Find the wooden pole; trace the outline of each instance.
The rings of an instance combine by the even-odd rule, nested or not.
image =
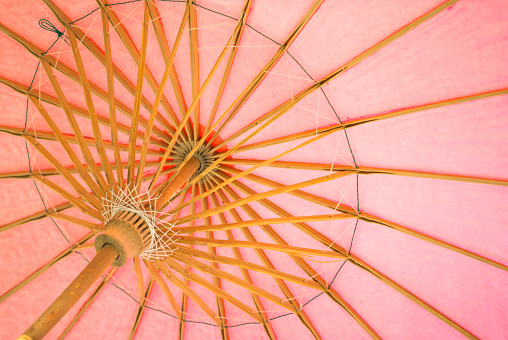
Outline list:
[[[114,246],[107,244],[100,250],[92,260],[72,282],[46,310],[27,330],[19,339],[28,339],[35,340],[42,339],[74,305],[115,260],[118,256],[118,251]]]
[[[156,210],[158,211],[164,207],[167,203],[178,191],[194,174],[201,166],[201,162],[195,157],[191,157],[191,158],[171,181],[161,193],[156,202]]]

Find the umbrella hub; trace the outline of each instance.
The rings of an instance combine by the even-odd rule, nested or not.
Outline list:
[[[205,145],[201,145],[192,156],[196,158],[200,161],[200,166],[198,170],[192,175],[191,180],[195,178],[209,168],[212,163],[219,157],[212,150],[209,146]],[[193,140],[189,140],[179,144],[174,150],[174,161],[176,162],[176,166],[179,166],[195,147],[197,143]],[[212,169],[198,181],[203,182],[210,178],[215,176],[215,169]]]

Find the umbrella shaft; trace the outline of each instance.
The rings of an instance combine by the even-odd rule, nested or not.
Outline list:
[[[28,329],[20,339],[42,339],[74,305],[92,285],[110,265],[114,262],[118,255],[116,248],[111,245],[107,244],[100,250],[92,260],[72,282],[35,322]]]

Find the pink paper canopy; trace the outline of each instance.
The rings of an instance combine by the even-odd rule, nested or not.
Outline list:
[[[146,191],[167,149],[172,152],[154,185],[162,186],[182,160],[178,150],[169,148],[174,136],[179,150],[190,149],[201,139],[212,164],[203,178],[194,178],[164,210],[181,235],[208,240],[194,246],[180,240],[169,265],[156,276],[143,261],[129,259],[125,266],[104,274],[45,338],[50,339],[156,339],[355,339],[375,337],[393,339],[508,338],[508,67],[508,2],[503,0],[409,0],[197,1],[148,0],[144,1],[7,0],[0,2],[0,140],[0,339],[13,339],[22,334],[94,257],[93,239],[104,221],[91,201],[102,202],[93,187],[101,188],[88,159],[92,159],[107,186],[107,163],[118,182],[117,164],[123,161],[122,180],[129,179],[129,142],[136,151],[133,162],[147,161],[140,175],[142,192]],[[159,109],[143,154],[143,139],[154,104]],[[113,77],[108,79],[104,26],[109,33]],[[110,93],[115,98],[118,144],[111,123]],[[85,155],[68,112],[75,118],[91,157]],[[170,63],[174,68],[156,103],[159,86]],[[65,150],[47,116],[71,145]],[[87,164],[88,179],[78,173],[75,163]],[[75,199],[83,194],[76,182],[92,197],[85,203]],[[280,245],[301,249],[295,253],[281,252]],[[143,22],[149,22],[145,47],[143,43]],[[146,47],[144,78],[138,79]],[[70,170],[74,183],[54,163]],[[130,118],[139,107],[139,126]],[[97,142],[99,132],[105,149],[103,156]],[[73,36],[82,62],[71,48]],[[91,99],[87,102],[85,82],[89,83]],[[94,128],[93,109],[98,117]]]

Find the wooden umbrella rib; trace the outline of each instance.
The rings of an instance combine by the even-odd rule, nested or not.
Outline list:
[[[86,228],[92,231],[104,231],[105,228],[103,224],[97,224],[83,220],[79,218],[65,214],[61,213],[53,212],[48,215],[48,216],[62,220],[67,221],[72,223]]]
[[[203,272],[231,282],[239,286],[248,290],[253,293],[270,301],[282,307],[287,309],[292,312],[296,312],[293,306],[289,302],[282,299],[252,284],[240,279],[233,275],[219,269],[216,269],[199,261],[192,259],[192,257],[178,254],[178,251],[175,251],[172,257],[173,258],[180,261],[185,263],[192,267],[197,269]]]
[[[354,127],[368,123],[401,116],[409,114],[462,103],[508,94],[508,88],[498,90],[480,93],[431,103],[408,108],[393,110],[386,113],[377,114],[355,119],[338,124],[326,126],[297,133],[242,146],[234,151],[237,153],[258,149],[305,138],[311,137],[317,134],[326,133],[333,130],[338,131]],[[223,142],[225,144],[241,135],[261,122],[269,118],[272,114],[274,110],[272,110],[247,126],[243,128]],[[223,144],[219,144],[214,150],[218,149]],[[221,154],[221,151],[216,154]]]
[[[63,197],[68,201],[75,207],[85,214],[95,218],[99,220],[103,219],[101,214],[99,211],[92,208],[86,205],[75,197],[73,195],[45,177],[39,175],[35,175],[31,177],[33,178],[46,186],[50,188]]]
[[[116,120],[116,102],[114,88],[114,79],[111,44],[109,30],[109,21],[105,10],[101,7],[101,15],[102,21],[105,58],[105,64],[107,73],[108,95],[108,104],[110,115],[110,126],[113,150],[114,150],[114,155],[118,182],[114,184],[116,189],[118,189],[118,183],[124,184],[123,170],[119,148],[117,123]]]
[[[24,137],[28,142],[34,146],[36,150],[48,160],[62,175],[68,182],[80,195],[94,206],[99,211],[102,207],[101,202],[94,196],[88,193],[82,185],[62,166],[60,162],[39,143],[37,141],[35,138],[25,135]]]
[[[217,309],[219,316],[222,320],[227,320],[224,303],[224,299],[221,297],[216,295]],[[213,281],[216,287],[222,290],[222,283],[220,278],[216,276],[213,276]],[[230,338],[226,327],[222,327],[221,330],[221,336],[223,340]],[[201,206],[203,210],[209,209],[209,204],[207,198],[201,200]],[[214,247],[208,246],[208,253],[204,253],[212,256],[216,255],[216,251]],[[219,269],[218,263],[214,261],[210,261],[210,265],[215,269]],[[203,193],[205,184],[199,182],[199,191]],[[208,231],[206,234],[207,238],[214,238],[213,232]],[[211,224],[211,218],[207,216],[204,220],[206,224]],[[188,249],[192,249],[194,248],[189,248],[185,247]],[[222,325],[224,326],[224,321]]]
[[[310,321],[306,314],[301,307],[296,299],[283,280],[274,276],[272,276],[274,280],[286,297],[289,302],[295,307],[296,313],[301,321],[309,330],[313,334],[316,339],[321,339],[317,331]],[[253,249],[266,267],[272,270],[276,270],[270,260],[262,249]],[[222,189],[212,195],[212,200],[218,205],[217,193],[223,202],[227,204],[229,200]],[[257,242],[250,230],[246,227],[240,229],[248,241]],[[242,219],[235,209],[231,209],[229,212],[236,222],[242,222]],[[242,258],[237,248],[232,248],[235,255],[238,253],[237,259],[242,260]],[[235,239],[230,231],[226,231],[226,235],[228,235],[228,239]],[[223,213],[219,213],[219,217],[223,217]],[[222,218],[221,221],[227,222],[225,218]],[[271,330],[272,337],[275,338],[273,334],[273,330]],[[267,325],[271,329],[269,322]]]
[[[378,339],[380,338],[367,322],[361,318],[359,314],[344,300],[333,289],[329,288],[327,284],[315,270],[305,262],[302,258],[292,255],[291,258],[294,262],[308,274],[310,278],[316,282],[324,289],[326,294],[334,301],[342,307],[347,313],[351,315],[356,322],[365,330],[366,330],[371,337]],[[267,225],[263,225],[262,228],[273,241],[281,245],[287,245],[283,238],[279,236],[271,226]],[[260,217],[248,204],[240,207],[253,219],[259,219]],[[234,199],[239,199],[238,195],[229,185],[224,188]]]
[[[283,112],[286,112],[307,96],[339,76],[346,71],[389,44],[408,32],[441,12],[460,0],[449,0],[433,9],[395,32],[386,38],[362,53],[304,90],[297,94],[287,101],[271,111],[267,114],[262,116],[255,121],[258,125],[262,121],[264,121],[271,117],[279,115]],[[243,129],[238,132],[235,136],[239,134],[244,133],[255,126],[255,125],[250,124],[247,130]],[[230,140],[224,141],[215,147],[214,150],[216,150],[224,145]]]
[[[189,36],[190,59],[191,77],[191,81],[192,97],[194,101],[196,99],[199,92],[199,65],[198,42],[198,32],[195,28],[198,26],[197,19],[197,14],[196,7],[193,3],[189,8],[188,14]],[[194,141],[197,141],[200,133],[200,109],[199,98],[194,108],[192,113],[193,121],[192,123],[193,127],[193,134]]]
[[[129,340],[132,340],[134,337],[142,317],[147,303],[148,299],[153,287],[154,281],[153,277],[151,277],[148,286],[145,291],[143,297],[142,301],[140,301],[140,305],[136,314],[135,320],[133,324],[129,338]]]
[[[484,178],[478,177],[451,174],[416,171],[398,169],[369,167],[360,166],[356,167],[337,164],[313,163],[285,161],[275,161],[265,166],[271,167],[291,169],[334,172],[347,171],[353,171],[360,175],[380,174],[413,177],[436,179],[475,183],[508,186],[508,180]],[[260,164],[263,160],[245,159],[236,159],[228,158],[223,161],[222,164],[237,165],[255,165]]]
[[[56,212],[60,212],[73,207],[72,203],[68,202],[61,204],[47,210],[35,213],[31,215],[25,217],[6,224],[0,226],[0,232],[3,232],[18,226],[31,222],[48,217],[51,213]]]
[[[100,130],[97,116],[93,102],[89,82],[87,78],[80,51],[74,33],[67,26],[67,34],[69,39],[80,78],[89,114],[93,133],[99,157],[106,170],[105,172],[107,180],[108,180],[109,188],[113,188],[115,185],[115,181],[112,170],[109,164],[109,161],[106,154],[102,136]]]
[[[295,247],[287,245],[282,245],[267,243],[244,241],[236,241],[212,239],[180,235],[175,238],[175,242],[179,243],[201,245],[209,245],[217,247],[236,247],[259,248],[261,249],[277,251],[298,256],[308,255],[328,257],[344,259],[344,255],[329,251],[299,247]]]
[[[232,42],[233,46],[231,49],[230,55],[227,63],[225,69],[216,97],[214,104],[210,113],[209,118],[204,133],[205,137],[207,135],[215,118],[220,102],[234,62],[240,41],[244,31],[246,22],[251,8],[252,1],[249,0],[244,7],[243,13],[245,13],[242,20],[238,35],[236,36],[234,41]]]
[[[97,234],[97,232],[90,232],[76,243],[76,244],[71,246],[59,254],[55,257],[49,262],[37,270],[29,276],[12,288],[10,289],[0,297],[0,303],[4,302],[4,301],[33,280],[64,258],[71,254],[75,251],[77,247],[85,243]]]
[[[215,294],[220,296],[259,322],[262,322],[262,320],[258,313],[251,308],[221,289],[219,289],[214,285],[199,276],[192,273],[186,270],[180,265],[176,262],[169,258],[163,260],[167,265],[177,272],[186,277],[190,280],[206,288]]]
[[[87,49],[104,65],[106,65],[105,58],[105,53],[77,27],[75,25],[71,25],[72,20],[51,0],[42,0],[54,14],[63,26],[69,26],[76,36]],[[115,76],[132,95],[135,95],[136,89],[135,85],[125,76],[115,64],[112,64],[113,68],[113,72]],[[158,120],[170,134],[174,130],[167,120],[159,114]],[[143,104],[150,112],[152,106],[148,99],[142,97]],[[108,96],[105,90],[102,94],[105,101],[107,101]],[[110,20],[109,8],[106,7],[106,12]],[[166,138],[165,133],[161,131],[162,133],[159,137]],[[92,92],[94,89],[91,83]]]
[[[159,86],[155,78],[151,72],[145,64],[141,62],[141,55],[124,26],[121,22],[113,9],[106,0],[96,0],[99,6],[105,10],[108,17],[123,44],[135,62],[138,66],[143,65],[145,69],[144,76],[148,84],[155,94]],[[162,106],[175,126],[178,126],[180,122],[169,102],[164,95],[162,98]],[[158,114],[157,120],[169,131],[173,134],[174,129],[162,115]],[[151,105],[149,105],[148,111],[152,112]],[[147,6],[147,2],[151,0],[145,0],[145,6]],[[144,102],[147,99],[143,99]]]
[[[288,223],[311,222],[327,221],[345,219],[356,218],[356,216],[349,214],[339,213],[341,214],[325,215],[299,216],[293,216],[289,217],[267,219],[251,220],[234,223],[226,223],[215,225],[208,225],[188,227],[173,227],[172,230],[176,232],[184,232],[182,233],[192,232],[228,230],[233,229],[266,224],[283,224]]]
[[[137,131],[139,122],[140,111],[144,77],[147,46],[148,31],[149,25],[149,16],[148,7],[145,1],[145,6],[142,27],[142,32],[141,49],[140,60],[138,66],[138,71],[133,112],[131,123],[131,133],[129,137],[128,172],[128,176],[127,181],[128,185],[132,185],[133,187],[135,171],[134,167],[136,142],[135,132]],[[138,171],[138,177],[142,176]]]
[[[173,45],[173,48],[170,54],[168,62],[158,89],[154,103],[153,109],[149,118],[147,126],[145,132],[145,137],[143,141],[142,151],[142,155],[140,161],[138,173],[143,173],[144,163],[143,153],[146,153],[148,146],[148,140],[151,132],[158,108],[164,94],[164,89],[166,85],[168,79],[173,68],[173,63],[185,28],[186,18],[185,20],[186,14],[189,10],[190,5],[189,4],[186,6],[186,10]],[[179,137],[179,130],[175,134],[175,135],[167,149],[171,151],[172,147],[171,143]],[[149,6],[147,5],[150,0],[146,0],[145,6]],[[137,184],[139,187],[139,180]]]
[[[192,289],[177,277],[171,273],[163,261],[157,260],[155,263],[156,268],[161,271],[164,276],[188,295],[192,299],[193,299],[200,308],[220,327],[222,322],[218,317],[199,296],[199,295],[195,293]]]
[[[68,121],[78,141],[78,144],[86,162],[89,166],[93,175],[103,192],[95,194],[101,198],[107,188],[107,184],[99,170],[97,168],[94,160],[87,146],[80,128],[68,103],[61,87],[54,74],[54,71],[50,65],[43,59],[41,59],[41,63],[45,71],[60,102]]]
[[[176,315],[179,319],[181,317],[181,313],[178,305],[175,298],[174,297],[166,283],[160,275],[154,264],[146,260],[143,260],[148,269],[150,274],[158,285],[159,285],[165,296],[166,296]]]
[[[112,267],[108,274],[104,277],[103,281],[99,284],[95,290],[85,303],[80,309],[78,313],[58,338],[58,340],[63,340],[67,335],[76,323],[80,318],[86,311],[91,304],[99,294],[106,286],[108,282],[111,278],[117,269],[116,267]]]
[[[133,258],[133,268],[136,275],[136,279],[138,287],[138,294],[140,303],[144,300],[145,292],[144,284],[143,275],[140,264],[140,260],[138,256],[137,256]]]
[[[362,211],[358,213],[353,209],[342,204],[337,205],[337,202],[299,190],[293,190],[289,194],[317,204],[344,213],[354,214],[358,219],[373,223],[379,224],[405,233],[423,240],[440,246],[480,261],[501,269],[508,271],[508,266],[497,261],[475,253],[449,243],[400,225],[379,217],[367,213]],[[251,174],[243,178],[274,188],[284,188],[284,185],[262,177]],[[223,167],[225,171],[233,174],[240,170]]]
[[[169,63],[171,53],[169,47],[164,31],[162,24],[161,17],[156,6],[153,1],[147,1],[149,7],[151,19],[161,52],[165,62],[167,66]],[[187,107],[185,99],[178,77],[175,67],[171,64],[171,69],[169,77],[172,84],[173,89],[179,108],[181,115],[187,112]]]
[[[291,185],[289,185],[255,195],[250,196],[213,209],[203,212],[190,215],[180,219],[176,223],[177,225],[191,221],[191,220],[213,215],[220,212],[251,202],[276,195],[287,193],[306,187],[322,183],[340,178],[352,174],[352,172],[341,172],[305,181]]]
[[[101,195],[101,190],[89,175],[83,166],[81,162],[73,150],[70,146],[67,140],[61,132],[58,127],[54,121],[42,105],[32,96],[28,96],[29,99],[44,119],[53,132],[57,139],[60,143],[83,179],[93,192],[97,195]],[[36,132],[34,131],[34,136],[36,136]]]
[[[353,264],[375,276],[379,279],[410,299],[463,334],[470,337],[472,334],[443,314],[398,284],[370,266],[360,259],[353,255],[348,254],[346,250],[342,248],[331,240],[316,231],[304,223],[296,223],[296,227],[315,239],[331,249],[347,256],[347,259]],[[259,203],[278,215],[287,216],[291,216],[290,214],[268,200],[264,200]],[[256,194],[253,190],[239,182],[235,182],[234,185],[243,192],[249,195]]]

